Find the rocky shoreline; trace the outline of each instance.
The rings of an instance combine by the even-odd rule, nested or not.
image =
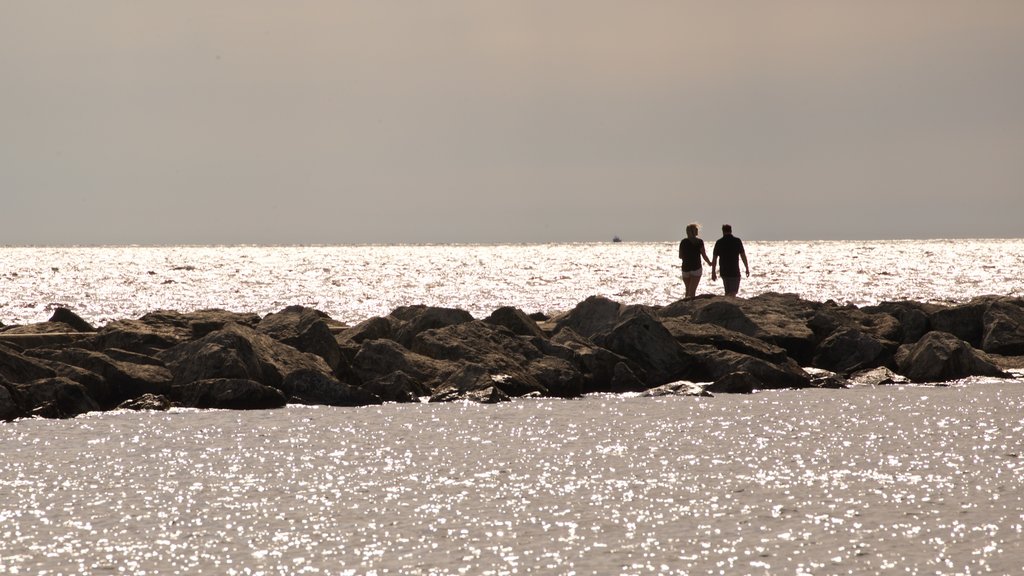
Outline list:
[[[1024,299],[988,295],[957,306],[905,301],[863,307],[805,300],[793,294],[768,293],[749,298],[705,296],[664,306],[625,305],[594,295],[569,311],[549,317],[504,306],[481,320],[460,309],[409,305],[349,327],[314,309],[293,306],[266,316],[217,310],[189,312],[159,311],[95,328],[68,309],[57,309],[49,322],[0,328],[0,421],[26,417],[65,418],[96,410],[185,408],[270,409],[293,403],[356,407],[386,402],[455,401],[497,402],[524,396],[573,398],[593,392],[704,395],[751,392],[770,388],[847,387],[861,384],[940,383],[975,376],[1010,378],[1024,366]]]

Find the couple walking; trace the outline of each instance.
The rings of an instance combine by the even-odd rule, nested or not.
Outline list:
[[[739,264],[741,258],[748,278],[749,276],[749,267],[741,239],[733,236],[731,224],[722,225],[723,237],[716,241],[713,251],[713,260],[708,259],[703,240],[698,237],[698,224],[689,224],[686,228],[687,237],[680,242],[679,256],[682,261],[682,276],[686,289],[686,299],[694,298],[702,273],[701,259],[711,265],[711,279],[716,281],[716,267],[720,261],[720,270],[726,296],[735,296],[738,292],[741,278]]]

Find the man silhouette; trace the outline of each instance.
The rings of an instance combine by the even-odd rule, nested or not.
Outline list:
[[[716,268],[721,258],[720,271],[726,296],[735,296],[738,292],[741,279],[738,259],[742,259],[746,274],[749,278],[749,266],[742,242],[739,238],[732,235],[732,226],[726,223],[722,228],[723,235],[715,244],[713,251],[713,257],[711,265],[711,275],[712,281],[716,280]]]

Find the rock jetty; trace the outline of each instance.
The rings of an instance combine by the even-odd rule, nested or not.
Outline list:
[[[526,396],[572,398],[594,392],[705,395],[785,388],[831,387],[907,382],[940,383],[975,376],[1009,378],[1024,365],[1024,299],[988,295],[957,306],[905,301],[863,307],[809,301],[792,294],[768,293],[749,298],[705,296],[664,306],[626,305],[594,295],[571,310],[548,317],[504,306],[481,320],[460,309],[411,305],[349,327],[314,309],[294,306],[266,316],[218,310],[188,312],[160,311],[94,328],[69,309],[57,309],[49,321],[30,325],[0,327],[0,420],[34,416],[62,419],[95,410],[128,409],[162,410],[173,406],[231,409],[269,409],[292,403],[357,407],[379,403],[465,400],[488,403]]]

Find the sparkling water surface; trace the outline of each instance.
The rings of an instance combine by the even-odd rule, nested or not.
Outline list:
[[[354,323],[373,316],[384,316],[400,305],[423,304],[463,308],[482,319],[501,306],[512,305],[529,313],[566,311],[593,294],[603,295],[626,304],[667,305],[686,294],[679,275],[678,242],[646,243],[605,243],[497,245],[391,245],[302,247],[298,246],[0,248],[0,323],[17,324],[47,320],[57,306],[67,306],[94,324],[135,317],[156,309],[192,310],[214,308],[266,314],[295,303],[316,308],[338,320]],[[807,299],[865,305],[891,299],[960,302],[985,294],[1024,296],[1024,240],[910,240],[894,241],[745,242],[752,275],[742,283],[741,297],[769,291],[796,293]],[[712,282],[707,269],[697,293],[721,294],[721,284]]]
[[[424,404],[347,408],[293,406],[258,412],[172,410],[168,413],[96,412],[65,421],[33,419],[0,424],[0,574],[1011,574],[1024,572],[1024,476],[1024,386],[1021,381],[969,380],[942,387],[899,386],[843,390],[767,391],[748,396],[682,397],[591,396],[577,400],[525,399],[498,405]],[[315,307],[350,323],[412,303],[462,307],[479,318],[506,304],[531,312],[567,310],[594,293],[626,303],[667,304],[682,296],[675,242],[614,244],[456,246],[0,248],[0,322],[14,324],[46,320],[56,306],[68,306],[96,325],[162,308],[189,310],[214,307],[268,314],[292,303]],[[1022,240],[938,240],[886,242],[746,242],[753,273],[740,295],[777,291],[858,304],[906,299],[959,303],[981,294],[1024,295]],[[698,293],[718,293],[721,287],[705,276]]]
[[[255,412],[99,413],[68,421],[34,420],[0,426],[4,465],[0,471],[0,573],[57,574],[523,574],[890,574],[1012,574],[1024,569],[1024,465],[1024,388],[1018,383],[961,383],[948,387],[901,387],[765,392],[749,396],[647,398],[598,396],[575,400],[524,400],[503,404],[388,405],[368,408],[295,407]]]

